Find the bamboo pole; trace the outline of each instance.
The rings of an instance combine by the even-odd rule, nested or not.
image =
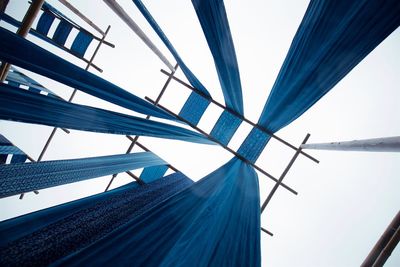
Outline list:
[[[31,27],[44,2],[44,0],[33,0],[33,1],[25,15],[22,21],[21,27],[17,30],[17,34],[22,37],[26,37],[27,33],[28,34]],[[5,79],[8,73],[11,66],[8,62],[3,62],[0,68],[0,80],[2,83]]]

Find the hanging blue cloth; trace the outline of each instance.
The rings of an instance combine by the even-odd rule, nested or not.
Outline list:
[[[223,166],[196,183],[192,186],[161,203],[152,209],[134,218],[99,241],[56,262],[51,266],[106,266],[110,265],[121,266],[194,266],[256,266],[260,266],[260,219],[259,192],[257,175],[251,166],[235,158]]]
[[[308,109],[331,89],[377,46],[400,25],[400,0],[359,0],[355,1],[341,0],[312,0],[309,5],[299,28],[292,42],[291,46],[264,108],[259,120],[259,124],[274,132],[291,123]]]
[[[258,124],[272,132],[275,132],[289,124],[305,112],[330,90],[393,31],[400,25],[400,2],[396,0],[381,1],[377,0],[363,0],[357,1],[339,0],[312,0],[309,5],[297,32],[281,69],[259,119]],[[252,162],[256,161],[263,149],[271,137],[254,127],[237,152]]]
[[[13,87],[6,84],[0,84],[0,119],[7,120],[46,125],[55,127],[80,130],[107,133],[129,135],[140,135],[181,140],[206,144],[214,144],[205,137],[197,133],[180,127],[146,119],[92,107],[76,104]]]
[[[140,0],[132,0],[142,14],[165,45],[167,47],[178,63],[182,70],[188,80],[193,87],[201,91],[207,95],[210,95],[208,91],[186,65],[181,58],[175,49],[172,44],[162,30],[145,6]]]
[[[121,227],[134,218],[143,214],[161,202],[193,184],[193,182],[181,173],[175,173],[141,186],[134,182],[113,190],[71,202],[0,222],[0,266],[46,266],[57,260],[84,248],[97,241],[104,239],[110,233]]]
[[[141,152],[139,153],[125,154],[66,160],[59,160],[0,165],[0,198],[6,197],[27,192],[81,181],[145,167],[161,165],[167,163],[151,152]]]
[[[2,164],[6,164],[7,162],[7,158],[10,157],[9,163],[11,164],[18,163],[22,163],[26,161],[27,159],[27,155],[16,146],[14,145],[6,138],[1,134],[0,135],[0,165]]]
[[[23,38],[7,30],[0,28],[0,60],[13,64],[55,80],[104,100],[137,112],[152,116],[174,120],[174,117],[160,109],[140,98],[109,82],[89,72],[78,67]]]
[[[243,101],[239,69],[233,42],[223,0],[191,0],[194,7],[201,25],[209,47],[213,56],[219,79],[227,107],[235,111],[241,115],[243,115]]]

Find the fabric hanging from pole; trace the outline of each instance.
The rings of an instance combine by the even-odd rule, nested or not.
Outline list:
[[[144,114],[162,118],[174,120],[174,117],[142,99],[107,81],[89,72],[84,70],[53,54],[25,39],[7,30],[0,28],[0,60],[16,65],[33,72],[37,73],[89,94],[128,109]]]
[[[381,1],[375,0],[350,1],[344,0],[312,0],[309,5],[297,32],[259,119],[258,124],[272,132],[275,132],[292,122],[306,111],[330,90],[391,33],[400,25],[400,2],[396,0]],[[237,152],[241,154],[253,147],[254,143],[258,143],[259,153],[252,153],[252,161],[256,160],[271,137],[261,133],[254,127]],[[259,143],[256,139],[262,139]]]
[[[77,252],[95,242],[106,238],[108,234],[128,223],[134,218],[143,214],[168,198],[193,184],[193,182],[181,173],[174,173],[148,184],[141,186],[134,182],[113,190],[28,214],[1,222],[0,223],[0,266],[23,266],[27,265],[40,266],[46,266],[59,259]]]
[[[153,29],[169,50],[181,68],[186,77],[192,86],[201,91],[207,95],[210,95],[206,88],[204,86],[190,70],[183,61],[175,49],[172,44],[162,30],[145,6],[140,0],[132,0],[142,14],[146,19]]]
[[[212,54],[225,100],[226,106],[232,109],[241,115],[243,115],[243,101],[241,84],[239,70],[234,45],[232,38],[223,0],[191,0],[194,7],[201,25],[209,47]]]
[[[133,20],[123,9],[115,0],[103,0],[115,14],[117,14],[129,27],[147,46],[147,47],[151,49],[168,68],[172,71],[174,71],[174,67],[156,46]]]
[[[205,137],[195,132],[180,127],[146,119],[82,105],[75,104],[62,100],[19,89],[6,84],[0,84],[0,119],[7,120],[38,124],[62,128],[96,132],[129,135],[139,135],[180,140],[208,144],[215,144]]]
[[[59,160],[0,165],[0,198],[6,197],[31,191],[48,188],[65,184],[73,183],[112,174],[123,172],[140,168],[161,165],[166,163],[152,152],[141,152],[137,153],[116,155],[66,160]]]
[[[396,0],[361,0],[357,1],[339,0],[312,0],[297,31],[285,60],[273,87],[259,120],[259,124],[274,132],[289,124],[301,115],[330,90],[376,47],[400,25],[400,2]]]
[[[106,236],[105,238],[53,263],[53,266],[85,266],[89,265],[104,266],[110,265],[121,266],[127,265],[144,266],[192,266],[194,262],[198,266],[260,266],[261,262],[260,251],[260,213],[258,179],[254,169],[238,159],[234,158],[229,162],[190,187],[161,203],[154,208],[134,218],[127,223]]]

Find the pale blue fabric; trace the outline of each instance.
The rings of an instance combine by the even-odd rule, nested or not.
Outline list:
[[[160,178],[164,176],[168,169],[168,166],[166,165],[159,165],[157,166],[153,166],[144,168],[140,175],[141,180],[145,182],[145,183],[149,183]]]
[[[152,166],[165,164],[164,161],[151,152],[138,152],[140,153],[126,154],[86,158],[66,160],[60,160],[37,162],[23,163],[0,165],[0,198],[10,196],[27,192],[81,181],[122,172],[135,169]]]

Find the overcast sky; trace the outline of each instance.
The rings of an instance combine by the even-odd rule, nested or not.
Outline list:
[[[378,153],[311,151],[322,163],[317,164],[300,156],[284,181],[299,193],[298,197],[280,188],[262,216],[262,226],[274,233],[274,238],[261,233],[263,266],[357,266],[362,262],[399,209],[400,197],[400,155],[393,153]],[[278,132],[278,135],[297,146],[308,132],[312,135],[309,142],[339,141],[400,135],[400,91],[400,31],[396,30],[330,92],[294,123]],[[240,68],[246,117],[256,122],[290,45],[292,39],[308,5],[308,1],[292,0],[264,1],[225,1],[226,8]],[[148,96],[155,99],[167,78],[159,70],[166,67],[116,15],[101,1],[75,1],[71,2],[103,29],[111,25],[108,40],[116,44],[116,48],[102,47],[94,62],[103,69],[104,73],[92,72],[141,97]],[[211,55],[190,1],[171,0],[167,1],[144,1],[185,62],[209,90],[215,100],[224,101]],[[199,179],[228,161],[233,156],[220,147],[194,144],[178,141],[142,137],[138,140],[194,180]],[[122,136],[73,131],[69,134],[58,131],[43,160],[74,158],[125,153],[130,141]],[[5,219],[103,191],[109,180],[109,176],[88,181],[42,190],[38,196],[30,192],[22,201],[16,196],[0,200],[0,219]],[[0,132],[31,156],[37,158],[51,130],[49,127],[0,121]],[[257,163],[278,178],[294,152],[273,140],[267,146]],[[118,1],[174,65],[173,59],[130,0]],[[173,81],[161,103],[177,112],[190,92]],[[73,102],[134,114],[134,113],[79,92]],[[72,89],[37,75],[25,72],[64,98],[68,98]],[[206,131],[210,130],[221,112],[219,108],[211,106],[198,125]],[[9,5],[7,13],[21,19],[28,5],[25,1],[13,0]],[[82,67],[85,63],[33,37],[28,38],[36,43]],[[242,124],[229,146],[235,150],[251,129],[250,125]],[[265,176],[259,173],[261,201],[265,199],[273,185]],[[400,266],[400,247],[397,247],[386,266]],[[123,174],[116,179],[113,188],[131,181],[130,177]],[[68,10],[53,0],[49,2],[71,18],[77,18]],[[86,55],[91,55],[94,49],[93,43]],[[184,79],[183,74],[178,70],[177,77]]]

